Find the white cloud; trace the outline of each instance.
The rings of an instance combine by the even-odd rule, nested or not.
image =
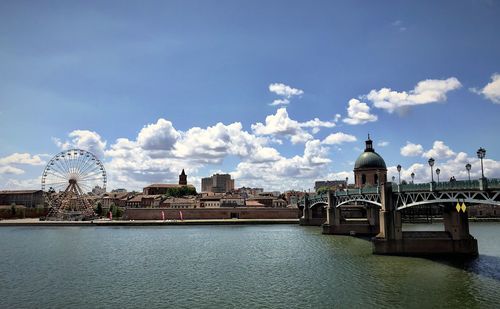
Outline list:
[[[325,173],[327,166],[332,162],[328,157],[328,148],[321,145],[319,140],[306,141],[303,155],[289,158],[281,157],[276,162],[251,162],[245,161],[238,164],[235,171],[231,173],[238,182],[239,185],[246,186],[255,186],[262,187],[264,183],[265,186],[282,190],[294,188],[304,189],[304,184],[313,184],[315,179],[322,178]]]
[[[290,103],[289,99],[283,98],[285,99],[275,99],[272,103],[268,104],[271,106],[284,105],[288,105]]]
[[[0,166],[0,174],[17,175],[23,174],[26,172],[23,170],[12,166],[8,166],[8,165],[6,166]]]
[[[148,150],[170,150],[179,137],[180,133],[176,131],[171,122],[161,118],[154,124],[150,124],[144,127],[138,134],[137,141],[142,148]]]
[[[389,145],[390,143],[387,141],[381,141],[377,143],[377,146],[381,147],[385,147]]]
[[[265,124],[260,123],[252,124],[251,127],[254,133],[257,135],[284,136],[289,138],[293,144],[304,143],[313,139],[312,134],[318,133],[321,127],[331,128],[336,126],[335,120],[331,121],[323,121],[317,118],[303,122],[299,122],[290,118],[286,109],[283,107],[278,109],[274,115],[268,115],[265,120]],[[311,129],[311,134],[303,128]]]
[[[53,138],[53,140],[57,146],[63,150],[66,150],[70,148],[76,148],[85,150],[90,152],[94,154],[100,158],[103,158],[107,141],[102,140],[101,136],[97,133],[93,131],[85,130],[74,130],[67,136],[73,139],[63,142],[58,138]]]
[[[265,139],[257,137],[243,130],[241,123],[235,123],[228,125],[219,123],[214,126],[204,129],[195,127],[182,134],[182,137],[178,140],[174,146],[173,155],[179,158],[186,158],[196,160],[202,162],[219,163],[226,155],[233,155],[250,158],[258,152],[259,160],[267,160],[272,161],[276,159],[277,152],[268,147],[264,149]]]
[[[317,118],[312,119],[314,120],[310,120],[299,124],[300,127],[317,128],[322,127],[331,128],[336,126],[336,125],[335,121],[323,121]]]
[[[438,159],[445,158],[449,158],[455,155],[455,152],[452,151],[449,146],[445,145],[443,141],[435,141],[433,144],[433,148],[422,154],[423,157]]]
[[[407,144],[403,147],[400,150],[401,155],[406,157],[411,156],[418,156],[422,155],[423,151],[423,149],[422,145],[418,144],[410,143],[412,142],[407,142]]]
[[[251,127],[255,134],[260,135],[279,135],[286,136],[290,138],[293,144],[304,143],[309,140],[313,139],[313,136],[302,129],[300,123],[297,121],[289,118],[286,108],[281,108],[277,110],[275,115],[268,115],[265,120],[265,125],[261,123],[252,124]]]
[[[377,121],[378,117],[370,113],[370,107],[365,103],[353,98],[349,101],[349,105],[347,109],[348,113],[348,117],[343,119],[344,122],[353,125],[364,124],[368,122],[372,122]]]
[[[372,101],[375,107],[383,109],[391,113],[401,108],[417,105],[446,101],[447,97],[446,96],[447,92],[460,88],[462,86],[458,79],[453,77],[443,80],[436,80],[430,79],[418,82],[414,89],[408,92],[405,91],[401,92],[394,91],[389,88],[383,88],[379,90],[371,90],[366,97],[368,100]]]
[[[336,145],[341,144],[347,142],[354,142],[358,140],[355,136],[343,133],[344,132],[338,132],[328,135],[322,142],[323,144],[332,145]]]
[[[395,21],[394,21],[391,25],[396,28],[397,28],[399,32],[403,32],[407,30],[407,29],[404,25],[403,27],[403,22],[401,20],[397,20]]]
[[[496,73],[494,73],[491,77],[492,81],[485,86],[484,88],[480,89],[471,88],[471,92],[472,91],[478,94],[481,94],[486,98],[492,101],[492,102],[500,104],[500,74]]]
[[[293,96],[296,96],[301,95],[305,92],[303,90],[291,87],[282,83],[273,83],[269,85],[269,91],[281,96],[283,96],[289,99]]]
[[[28,153],[14,153],[14,154],[1,158],[0,159],[0,165],[18,164],[37,165],[42,165],[46,163],[46,162],[41,159],[40,155],[32,155]]]

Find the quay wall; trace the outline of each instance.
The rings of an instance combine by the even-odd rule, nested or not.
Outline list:
[[[161,208],[130,208],[126,209],[122,219],[127,220],[162,220],[162,211],[164,212],[166,220],[181,220],[180,213],[181,212],[184,220],[222,219],[230,219],[234,218],[243,219],[298,219],[303,214],[298,208],[257,208],[259,209],[245,207],[229,208],[224,208],[195,208],[183,209]]]

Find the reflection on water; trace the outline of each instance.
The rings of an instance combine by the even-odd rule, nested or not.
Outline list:
[[[44,307],[59,308],[65,307],[176,308],[200,307],[211,308],[245,308],[358,307],[365,305],[380,307],[439,307],[450,308],[493,307],[500,302],[500,243],[495,237],[500,233],[500,223],[471,224],[471,232],[479,241],[480,257],[473,261],[449,261],[372,255],[371,243],[366,239],[344,236],[322,235],[320,228],[291,225],[259,226],[194,226],[119,228],[94,227],[42,228],[0,228],[0,299],[2,308]],[[412,226],[404,229],[435,229],[440,225]]]

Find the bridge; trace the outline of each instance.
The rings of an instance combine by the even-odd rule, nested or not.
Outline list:
[[[299,202],[299,206],[303,207],[303,216],[299,222],[303,225],[321,225],[324,234],[363,235],[373,235],[373,253],[378,254],[413,255],[442,254],[478,255],[477,240],[469,234],[468,217],[468,206],[476,204],[486,204],[500,206],[500,179],[489,179],[483,178],[478,180],[445,182],[436,183],[404,184],[386,183],[378,186],[327,192],[320,194],[307,195]],[[444,232],[404,232],[402,228],[401,211],[405,209],[424,205],[434,205],[442,208],[443,214]],[[344,214],[346,208],[348,213],[358,212],[356,218]]]

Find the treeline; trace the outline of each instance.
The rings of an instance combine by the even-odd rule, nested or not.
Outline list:
[[[182,197],[192,195],[197,195],[197,192],[195,188],[191,186],[183,186],[179,187],[175,187],[169,188],[167,189],[167,193],[163,195],[165,198],[170,197]]]

